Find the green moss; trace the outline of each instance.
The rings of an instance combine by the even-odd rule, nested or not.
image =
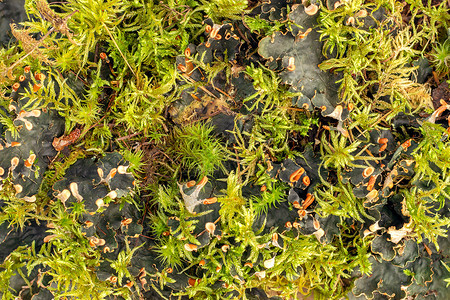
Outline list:
[[[395,298],[424,296],[431,289],[444,299],[448,282],[448,233],[450,213],[448,122],[450,106],[438,99],[444,90],[440,83],[448,80],[448,4],[406,0],[407,5],[395,0],[365,1],[305,1],[300,4],[284,1],[182,0],[178,1],[86,0],[63,3],[29,0],[24,4],[31,19],[11,27],[16,40],[0,50],[0,257],[0,293],[5,300],[20,297],[74,298],[149,297],[156,294],[165,299],[186,295],[194,299],[249,298],[263,292],[294,300],[300,292],[328,299],[377,297],[385,292]],[[23,73],[31,87],[13,85]],[[30,168],[25,159],[35,154],[38,159]],[[31,124],[40,128],[31,134],[24,131]],[[45,83],[41,78],[35,71],[46,75]],[[22,71],[28,65],[32,73]]]

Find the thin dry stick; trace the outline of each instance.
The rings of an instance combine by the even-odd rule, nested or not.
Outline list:
[[[45,39],[46,38],[56,29],[52,27],[38,42],[33,49],[22,57],[9,67],[8,68],[7,73],[9,78],[10,77],[12,79],[14,78],[12,74],[12,70],[19,64],[27,57],[32,54],[35,50],[39,48],[39,47]]]
[[[136,132],[138,133],[129,134],[129,135],[118,138],[117,137],[117,141],[120,141],[125,140],[131,138],[140,134],[140,132]]]
[[[129,68],[136,78],[138,78],[135,72],[132,67],[131,67],[129,63],[120,49],[114,38],[109,30],[106,25],[102,22],[103,27],[105,28],[112,40],[114,44],[118,50],[124,60]]]
[[[13,75],[12,74],[12,70],[27,57],[33,53],[51,33],[56,30],[62,33],[61,28],[59,28],[51,27],[47,33],[43,36],[33,48],[32,50],[18,60],[12,65],[7,69],[7,74],[9,78],[14,79]],[[69,18],[75,14],[79,10],[75,10],[66,17],[67,18],[62,19],[62,24],[65,24]],[[69,39],[72,39],[69,37],[68,35]]]

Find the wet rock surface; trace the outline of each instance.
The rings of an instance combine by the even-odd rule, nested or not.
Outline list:
[[[12,36],[10,29],[10,23],[14,22],[15,23],[21,22],[25,20],[27,16],[25,12],[24,7],[25,0],[5,0],[2,2],[0,2],[0,43],[6,46],[9,42]]]

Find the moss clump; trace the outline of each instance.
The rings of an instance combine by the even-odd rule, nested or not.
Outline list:
[[[10,26],[12,39],[0,49],[0,181],[0,292],[3,298],[118,298],[167,299],[184,296],[200,299],[269,297],[298,298],[302,293],[330,299],[354,299],[426,297],[448,298],[449,263],[449,104],[444,82],[450,80],[447,61],[449,9],[447,2],[395,1],[219,1],[185,0],[176,1],[86,0],[63,3],[27,0],[24,7],[31,19]]]

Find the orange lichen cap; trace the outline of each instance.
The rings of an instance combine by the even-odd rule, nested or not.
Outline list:
[[[312,204],[315,198],[314,197],[311,193],[307,193],[307,196],[303,203],[302,208],[305,210]]]
[[[308,28],[306,31],[297,35],[297,39],[303,39],[308,36],[308,35],[312,30],[312,28]]]
[[[369,201],[371,201],[376,200],[376,199],[378,196],[378,190],[374,189],[372,190],[366,195],[366,199]]]
[[[361,10],[355,14],[355,17],[358,17],[365,18],[368,14],[367,10],[363,9]]]
[[[128,218],[123,220],[122,219],[121,224],[122,226],[126,226],[132,223],[132,218]]]
[[[369,191],[372,191],[373,188],[376,180],[376,176],[374,176],[372,175],[369,180],[367,187],[368,192]]]
[[[200,181],[198,184],[200,186],[206,184],[208,181],[208,179],[205,175]]]
[[[44,74],[40,73],[36,73],[35,75],[35,79],[39,81],[41,81],[45,80],[46,76]]]
[[[313,4],[312,4],[307,7],[305,7],[305,13],[311,16],[316,14],[318,12],[319,8],[317,5]]]
[[[290,57],[288,61],[288,63],[287,70],[290,71],[294,71],[296,67],[295,64],[295,57]]]
[[[352,17],[349,17],[345,23],[346,25],[350,25],[354,26],[355,24],[355,18],[351,16]]]
[[[310,178],[308,176],[304,176],[302,180],[302,181],[305,186],[309,186],[310,184]]]
[[[302,167],[298,169],[291,174],[289,180],[290,178],[290,182],[295,182],[299,180],[301,176],[304,172],[305,171]]]
[[[33,92],[37,92],[42,86],[42,84],[34,84],[33,87]]]
[[[363,174],[362,174],[364,178],[366,178],[371,175],[374,171],[374,169],[371,165],[369,168],[368,166],[365,170],[364,168]]]
[[[216,227],[216,225],[214,223],[210,222],[209,222],[205,224],[205,227],[206,231],[212,235],[214,234]]]
[[[408,140],[401,144],[402,148],[405,150],[411,146],[411,139]]]
[[[196,283],[200,283],[201,281],[201,279],[197,279],[189,278],[188,280],[188,284],[191,286],[195,286]]]
[[[20,87],[20,83],[17,82],[13,84],[12,88],[15,93]]]
[[[182,64],[178,64],[177,68],[179,68],[177,69],[184,73],[187,72],[187,68],[183,65]]]
[[[36,155],[35,154],[31,154],[27,160],[25,161],[24,165],[29,168],[32,166],[36,158]]]
[[[195,251],[197,251],[198,247],[197,245],[193,244],[185,244],[184,246],[185,250],[190,252]]]
[[[348,106],[347,105],[349,111],[352,111],[354,107],[353,103],[349,103]]]
[[[188,182],[187,181],[186,186],[189,188],[195,186],[196,182],[193,180],[192,180]]]
[[[388,141],[388,139],[386,138],[379,138],[378,141],[379,144],[386,144]]]
[[[208,198],[203,201],[204,206],[205,205],[209,205],[217,202],[217,198],[215,197],[210,197],[212,198]]]

